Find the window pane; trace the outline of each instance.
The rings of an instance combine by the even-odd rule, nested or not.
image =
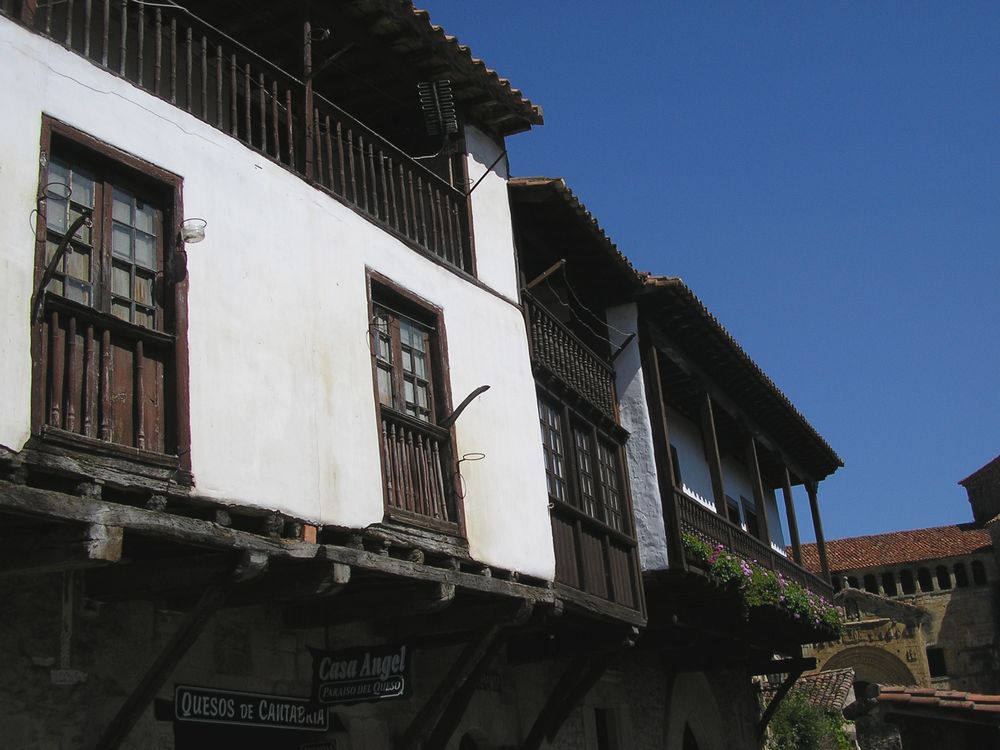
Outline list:
[[[70,185],[72,190],[70,198],[74,203],[90,208],[94,208],[94,180],[87,174],[78,170],[74,170],[71,177],[71,181]]]
[[[46,244],[46,264],[50,263],[54,256],[59,243],[51,238],[48,238]]]
[[[112,291],[117,295],[124,297],[131,297],[131,276],[129,268],[118,263],[114,263],[112,271]]]
[[[112,206],[112,218],[116,221],[128,225],[132,225],[132,196],[118,188],[114,188]]]
[[[73,237],[90,246],[91,242],[91,228],[85,222],[77,230]],[[81,216],[82,208],[74,203],[70,203],[69,210],[68,224],[66,228],[68,231],[69,225],[73,223]]]
[[[421,378],[426,377],[424,355],[415,351],[412,355],[412,372],[417,376]]]
[[[46,192],[50,199],[54,197],[65,200],[67,197],[68,188],[70,184],[69,168],[61,162],[54,159],[49,161]]]
[[[131,260],[132,258],[132,235],[131,231],[128,227],[124,227],[116,222],[113,227],[113,233],[112,248],[113,252],[116,256]]]
[[[136,310],[134,322],[138,325],[148,328],[154,328],[154,314],[152,310],[148,309],[137,308]]]
[[[136,264],[152,269],[156,267],[156,257],[155,238],[150,235],[136,232],[135,239],[135,260]]]
[[[48,228],[60,233],[64,233],[68,227],[67,213],[68,209],[68,201],[56,198],[48,197],[46,203],[46,221]]]
[[[69,299],[85,304],[89,305],[91,297],[90,292],[90,285],[71,278],[65,278],[65,296]]]
[[[412,404],[415,402],[414,393],[414,385],[412,381],[404,379],[404,394],[405,400],[408,404]]]
[[[71,247],[67,248],[65,265],[66,273],[82,281],[90,281],[90,253],[84,250]]]
[[[428,405],[427,398],[426,386],[418,384],[415,386],[416,392],[416,402],[419,407],[426,409]]]
[[[154,211],[152,207],[137,200],[135,214],[135,227],[139,230],[150,235],[154,234]]]
[[[589,437],[588,433],[578,428],[573,428],[574,445],[576,450],[577,468],[579,477],[581,509],[592,517],[597,518],[598,516],[594,483],[593,468]]]
[[[134,283],[134,292],[133,297],[136,302],[150,307],[153,303],[153,278],[136,272]]]
[[[379,395],[379,400],[381,404],[391,407],[393,406],[392,383],[391,372],[380,367],[377,370],[377,376]]]
[[[123,320],[128,321],[131,319],[131,308],[128,303],[114,298],[112,301],[112,314]]]

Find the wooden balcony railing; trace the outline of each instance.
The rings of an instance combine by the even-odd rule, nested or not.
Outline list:
[[[451,472],[446,469],[446,459],[450,437],[448,431],[388,409],[381,408],[381,434],[383,450],[383,480],[390,516],[393,510],[402,511],[402,517],[411,514],[415,520],[427,520],[448,524],[457,524],[450,483]]]
[[[182,9],[118,0],[86,0],[41,3],[0,0],[1,12],[232,137],[348,205],[411,246],[469,274],[474,274],[467,196],[328,101],[308,85],[195,19]]]
[[[532,359],[558,377],[566,385],[610,418],[615,420],[614,368],[595,353],[564,325],[526,292],[522,296],[525,313],[528,323],[530,352]]]
[[[176,437],[172,419],[174,336],[140,327],[48,292],[45,297],[41,333],[40,381],[44,384],[44,393],[38,393],[42,431],[49,435],[88,439],[152,454],[176,454]]]
[[[674,495],[681,532],[698,536],[712,547],[721,544],[729,551],[749,561],[756,561],[762,565],[781,574],[787,579],[795,581],[814,593],[831,599],[833,595],[832,587],[816,575],[771,549],[769,545],[757,539],[723,517],[680,492],[675,490]]]

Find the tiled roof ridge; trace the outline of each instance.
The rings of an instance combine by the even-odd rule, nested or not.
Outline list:
[[[914,686],[886,686],[880,686],[880,693],[878,700],[880,704],[904,705],[942,708],[957,711],[970,711],[982,713],[1000,714],[1000,695],[981,694],[961,691],[918,687]]]
[[[796,407],[788,397],[762,369],[728,330],[683,280],[676,276],[662,276],[644,273],[646,283],[650,288],[667,287],[679,290],[687,297],[688,301],[715,330],[722,339],[751,370],[754,374],[794,417],[829,454],[836,464],[842,467],[844,464],[842,459]]]
[[[1000,464],[1000,454],[958,482],[958,484],[964,487],[973,480]]]
[[[544,121],[543,109],[526,97],[521,90],[514,87],[508,79],[502,77],[493,69],[488,67],[482,59],[474,57],[470,47],[460,43],[456,37],[447,33],[441,26],[433,23],[427,10],[416,8],[411,0],[398,0],[401,6],[409,11],[413,17],[426,26],[434,42],[454,64],[472,69],[476,75],[483,79],[487,86],[507,100],[509,105],[520,113],[530,124],[541,125]]]

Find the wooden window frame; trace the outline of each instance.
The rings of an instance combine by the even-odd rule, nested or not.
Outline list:
[[[107,194],[103,205],[94,209],[94,224],[101,246],[95,243],[91,257],[91,304],[66,302],[90,308],[111,326],[139,328],[165,340],[172,339],[170,372],[165,375],[165,384],[174,406],[164,411],[173,421],[173,452],[161,453],[79,435],[46,425],[46,407],[44,353],[46,345],[40,324],[32,319],[32,394],[31,423],[33,436],[78,450],[127,459],[134,462],[180,469],[179,482],[190,481],[189,361],[188,354],[188,284],[185,249],[180,239],[180,225],[183,215],[183,178],[113,146],[43,113],[41,126],[38,197],[45,195],[48,165],[54,150],[62,157],[78,156],[87,164],[152,198],[162,213],[157,253],[162,255],[162,268],[157,270],[153,288],[160,304],[154,304],[154,326],[150,329],[111,315],[111,236],[96,225],[101,221],[106,231],[111,225],[111,193]],[[48,293],[39,289],[45,271],[48,230],[45,200],[39,200],[35,228],[33,291],[41,297]],[[93,273],[99,270],[102,274],[99,279]]]
[[[370,346],[371,350],[373,399],[377,422],[381,425],[383,409],[400,419],[439,430],[438,422],[453,411],[447,337],[442,309],[428,300],[406,289],[388,277],[372,269],[366,268],[366,280]],[[405,316],[429,329],[427,355],[431,387],[430,401],[432,412],[430,421],[425,422],[381,402],[378,378],[379,362],[375,339],[376,307],[383,307]],[[464,505],[455,485],[455,461],[458,454],[454,425],[447,427],[447,440],[442,456],[442,468],[447,470],[444,477],[455,521],[443,521],[407,511],[392,505],[386,483],[382,482],[384,520],[427,529],[463,540],[467,537]],[[379,429],[380,460],[386,472],[386,441]]]

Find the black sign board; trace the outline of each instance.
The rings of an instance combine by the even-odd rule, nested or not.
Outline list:
[[[409,688],[409,653],[406,645],[397,644],[364,648],[356,648],[333,651],[311,649],[313,657],[313,698],[315,702],[324,705],[345,704],[376,701],[407,696]]]
[[[221,690],[211,688],[177,685],[175,689],[174,711],[176,721],[318,731],[327,731],[329,727],[328,711],[323,707],[318,708],[309,699]]]

